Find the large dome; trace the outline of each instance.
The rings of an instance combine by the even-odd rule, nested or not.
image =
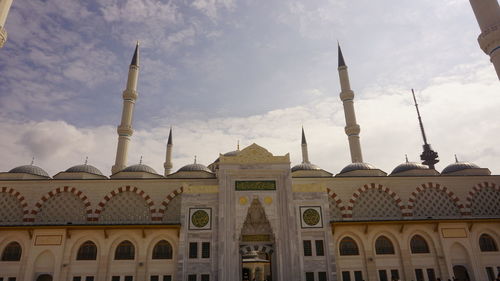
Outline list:
[[[443,169],[442,174],[446,174],[464,170],[469,169],[474,169],[481,168],[475,164],[468,162],[464,162],[460,161],[460,162],[453,163],[447,166]]]
[[[377,169],[377,168],[370,164],[366,163],[352,163],[348,165],[341,170],[340,174],[358,170],[373,170]]]
[[[302,171],[307,170],[307,171],[314,170],[320,170],[322,169],[318,166],[310,163],[303,163],[296,165],[293,167],[291,169],[292,172],[298,171]]]
[[[76,165],[66,170],[65,172],[70,172],[75,173],[82,172],[103,176],[102,172],[94,166],[86,164],[81,164],[83,165]]]
[[[183,171],[202,171],[211,173],[213,172],[204,165],[196,163],[192,163],[194,164],[189,164],[182,167],[178,170],[178,172]]]
[[[406,162],[404,163],[403,163],[394,168],[391,174],[395,174],[411,170],[427,170],[430,168],[426,165],[425,165],[415,162]]]
[[[34,165],[24,165],[12,169],[8,172],[11,173],[23,173],[40,176],[48,178],[50,177],[46,171],[39,167]]]
[[[140,163],[142,164],[137,164],[127,167],[120,172],[144,172],[153,174],[157,174],[157,173],[154,169],[147,165]]]

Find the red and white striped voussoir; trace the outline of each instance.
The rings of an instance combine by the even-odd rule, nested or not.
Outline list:
[[[165,198],[159,207],[158,212],[162,215],[157,216],[159,217],[159,220],[161,220],[169,203],[177,196],[180,194],[182,194],[184,190],[184,187],[182,186],[172,192],[167,196]]]
[[[146,202],[149,207],[151,214],[155,214],[156,212],[154,208],[153,209],[154,203],[150,196],[144,191],[136,187],[126,186],[122,186],[110,192],[106,195],[104,197],[98,204],[94,212],[95,213],[93,219],[93,221],[98,221],[98,216],[102,211],[106,203],[112,199],[115,196],[121,193],[126,192],[132,192],[137,194],[141,196]]]
[[[388,194],[388,195],[392,197],[395,202],[403,213],[404,214],[406,208],[402,202],[401,198],[393,191],[391,189],[380,184],[370,183],[372,184],[366,184],[362,187],[357,189],[353,194],[346,207],[346,213],[351,215],[350,217],[352,217],[352,210],[355,202],[359,198],[362,193],[370,189],[377,189]]]
[[[46,194],[41,197],[35,205],[31,211],[31,216],[29,221],[34,221],[34,218],[39,211],[42,206],[44,202],[60,193],[67,192],[71,193],[75,195],[83,202],[86,209],[87,220],[91,222],[92,212],[91,204],[87,197],[83,192],[79,190],[74,187],[64,186],[65,187],[60,187],[50,191]]]
[[[345,216],[348,214],[345,214],[346,207],[344,206],[342,201],[337,194],[333,192],[330,188],[327,188],[328,196],[331,197],[334,201],[336,205],[339,209],[343,218],[347,218],[349,216]]]
[[[455,205],[459,208],[461,215],[467,215],[467,212],[465,208],[464,204],[461,203],[459,198],[448,188],[445,186],[441,185],[437,183],[428,182],[416,187],[416,191],[412,192],[409,198],[408,207],[409,210],[412,210],[415,202],[417,194],[427,189],[432,188],[439,190],[443,192],[450,197],[450,198]],[[412,212],[410,212],[410,216],[414,216]]]
[[[9,194],[12,196],[16,197],[16,198],[19,202],[20,203],[23,210],[23,221],[25,222],[29,221],[27,215],[28,217],[29,213],[28,205],[24,197],[24,196],[21,195],[21,193],[14,189],[9,187],[1,187],[0,192]]]
[[[478,191],[479,191],[484,188],[491,188],[495,190],[496,191],[500,192],[500,186],[498,186],[494,183],[488,182],[482,182],[484,183],[479,183],[473,186],[471,190],[468,194],[466,198],[466,202],[465,206],[468,211],[470,212],[471,205],[472,201],[472,199]]]

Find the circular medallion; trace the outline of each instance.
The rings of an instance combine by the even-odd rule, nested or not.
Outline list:
[[[247,197],[243,196],[239,198],[239,201],[240,205],[244,205],[248,203],[248,201]]]
[[[265,197],[264,199],[264,203],[267,203],[265,204],[270,205],[271,204],[273,200],[272,197]]]
[[[320,215],[318,211],[314,209],[310,208],[304,211],[302,216],[305,223],[310,226],[314,226],[318,224],[320,221]]]
[[[196,227],[199,228],[205,227],[208,224],[209,220],[209,216],[207,212],[203,210],[197,210],[192,214],[191,219],[192,224]]]

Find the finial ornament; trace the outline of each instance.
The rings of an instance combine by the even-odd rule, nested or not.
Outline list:
[[[139,164],[142,164],[143,156],[141,154]]]
[[[430,169],[435,169],[435,164],[439,162],[438,155],[438,153],[432,150],[430,144],[428,144],[423,125],[422,119],[419,110],[417,102],[414,91],[414,89],[411,89],[412,94],[416,109],[420,128],[424,143],[423,147],[423,151],[421,155],[420,156],[421,160],[423,160],[422,164],[429,166]]]
[[[31,161],[30,165],[34,165],[34,162],[35,158],[33,155]]]
[[[85,161],[85,163],[83,164],[87,165],[88,163],[88,156],[86,156]]]
[[[457,156],[457,154],[454,154],[456,164],[457,163],[459,162]]]
[[[197,157],[195,154],[194,159],[194,164],[197,164]]]
[[[239,152],[240,148],[240,142],[241,141],[237,140],[237,149]]]
[[[406,163],[409,163],[408,157],[406,153],[405,155]]]

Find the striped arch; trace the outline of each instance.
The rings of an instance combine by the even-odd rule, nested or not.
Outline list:
[[[327,188],[327,190],[328,196],[332,198],[336,204],[337,208],[339,208],[340,211],[343,218],[346,218],[345,210],[346,208],[343,203],[342,201],[337,194],[333,192],[330,188]]]
[[[173,199],[184,191],[184,186],[182,186],[180,187],[169,194],[163,201],[160,206],[156,215],[151,219],[154,221],[160,221],[162,220],[165,213],[166,209],[168,205]]]
[[[12,188],[8,187],[1,187],[0,192],[5,193],[7,193],[17,198],[17,199],[21,205],[23,212],[23,222],[28,222],[32,221],[28,216],[29,212],[28,205],[24,197],[16,190]]]
[[[500,192],[500,186],[498,186],[494,183],[488,182],[482,182],[484,183],[479,183],[473,186],[471,190],[468,194],[466,198],[465,208],[464,213],[464,215],[472,215],[472,200],[473,198],[476,194],[478,192],[482,189],[486,187],[489,187],[494,189],[495,191]]]
[[[91,215],[92,215],[92,211],[91,204],[86,195],[83,194],[83,192],[73,187],[63,186],[65,187],[60,187],[53,190],[42,196],[42,198],[36,203],[34,207],[31,211],[30,221],[33,222],[35,218],[43,204],[45,202],[49,199],[60,193],[67,192],[71,193],[77,196],[84,204],[86,211],[87,217],[87,221],[91,221],[92,220]]]
[[[244,245],[240,246],[240,254],[243,255],[247,254],[252,251],[256,251],[261,252],[268,254],[272,254],[273,252],[274,251],[272,246],[270,245]]]
[[[127,186],[121,187],[120,187],[114,190],[109,193],[99,202],[97,207],[94,212],[95,214],[93,221],[98,221],[98,217],[100,213],[104,210],[103,209],[107,202],[108,202],[115,196],[121,193],[126,192],[133,192],[141,196],[146,202],[149,207],[152,219],[153,218],[154,218],[156,212],[154,208],[153,209],[154,203],[151,197],[142,190],[136,187]]]
[[[393,191],[391,189],[380,184],[370,183],[372,184],[365,184],[365,185],[354,192],[346,207],[346,211],[345,214],[346,218],[352,218],[353,214],[352,212],[353,210],[354,204],[358,198],[359,198],[362,193],[370,189],[377,189],[386,193],[393,198],[394,201],[400,209],[403,216],[408,216],[406,210],[405,206],[404,206],[400,197]]]
[[[465,215],[466,213],[464,204],[461,203],[459,198],[450,190],[445,186],[440,185],[440,184],[429,182],[430,183],[425,183],[420,186],[417,186],[416,191],[412,192],[409,198],[408,205],[409,212],[408,216],[413,216],[413,210],[417,194],[427,189],[432,188],[438,189],[436,190],[442,191],[449,196],[451,200],[458,208],[461,214],[461,215]]]

